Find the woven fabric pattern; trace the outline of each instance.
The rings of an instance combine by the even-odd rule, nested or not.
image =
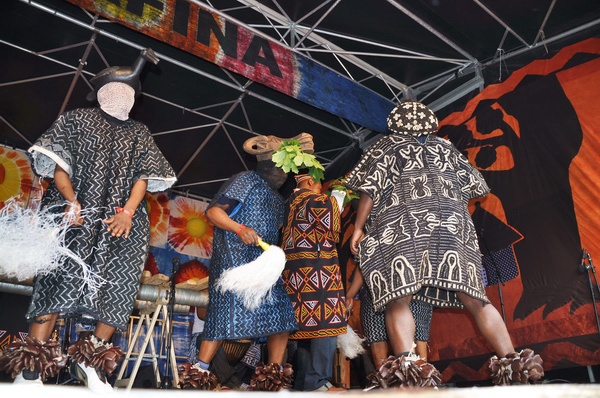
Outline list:
[[[93,273],[104,281],[96,297],[91,296],[82,286],[82,269],[73,261],[67,258],[61,268],[51,274],[39,276],[36,280],[30,307],[27,314],[28,319],[44,314],[62,312],[88,315],[107,324],[123,329],[127,326],[138,290],[140,278],[148,252],[149,226],[147,210],[144,200],[138,207],[133,217],[131,233],[127,239],[111,236],[101,221],[115,214],[116,208],[124,206],[130,194],[131,188],[137,179],[149,179],[148,190],[165,190],[176,181],[174,172],[154,142],[146,126],[130,119],[123,122],[109,116],[97,108],[85,108],[68,112],[60,116],[47,132],[42,135],[30,150],[35,171],[45,177],[52,177],[56,163],[62,166],[69,174],[77,198],[83,209],[93,209],[82,226],[68,231],[69,247],[91,267]],[[52,182],[41,204],[45,206],[64,204],[64,200]]]
[[[347,177],[346,184],[350,189],[368,194],[373,200],[373,206],[359,250],[360,262],[365,281],[371,291],[375,310],[380,311],[391,299],[419,293],[423,300],[440,307],[463,307],[456,296],[455,291],[464,292],[479,300],[487,302],[481,275],[481,255],[473,223],[467,207],[468,200],[486,195],[489,189],[482,176],[450,142],[435,136],[430,136],[421,144],[416,138],[406,135],[394,134],[382,138],[368,150]]]
[[[223,293],[217,289],[215,283],[226,269],[249,263],[262,254],[262,249],[257,246],[249,246],[244,244],[235,233],[215,228],[213,255],[210,262],[209,291],[210,300],[207,309],[207,315],[203,338],[207,340],[229,340],[250,339],[293,330],[297,328],[293,310],[281,277],[273,287],[271,298],[254,311],[250,311],[230,292]],[[236,175],[227,181],[209,205],[208,209],[216,204],[221,195],[238,203],[229,215],[233,220],[254,229],[266,243],[277,244],[284,211],[284,201],[278,193],[272,190],[259,174],[253,171],[248,171]]]

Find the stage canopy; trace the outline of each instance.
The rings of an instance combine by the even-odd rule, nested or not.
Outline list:
[[[599,35],[600,6],[596,0],[535,0],[506,2],[471,0],[408,0],[307,0],[301,1],[245,0],[200,1],[196,0],[10,0],[3,2],[0,17],[0,143],[26,150],[62,111],[91,104],[84,99],[90,90],[89,78],[107,66],[132,65],[142,48],[151,47],[161,60],[157,66],[147,65],[143,77],[143,94],[132,116],[150,126],[156,141],[179,176],[174,192],[204,198],[210,198],[229,176],[254,166],[255,159],[241,150],[243,141],[257,134],[272,135],[288,138],[306,131],[314,136],[317,157],[327,168],[327,178],[340,177],[356,159],[358,154],[385,130],[385,116],[397,102],[415,98],[431,106],[441,118],[459,108],[488,84],[503,81],[510,73],[534,59],[548,57],[567,44]]]
[[[547,370],[600,364],[600,339],[595,288],[586,267],[600,251],[596,236],[600,226],[597,155],[600,144],[600,2],[596,0],[533,0],[511,1],[471,0],[305,0],[301,1],[249,0],[5,0],[0,13],[0,207],[13,191],[28,194],[34,178],[24,152],[63,111],[92,104],[85,99],[91,89],[90,78],[108,66],[131,66],[143,48],[151,47],[161,60],[157,65],[147,64],[142,75],[143,92],[131,116],[147,125],[179,178],[171,194],[148,198],[150,209],[161,209],[153,219],[152,255],[162,268],[172,266],[165,253],[155,251],[173,243],[166,221],[187,217],[187,207],[200,217],[206,202],[231,175],[254,167],[256,159],[242,150],[243,141],[260,134],[291,138],[304,131],[313,135],[316,155],[326,167],[326,180],[343,176],[358,159],[359,153],[386,132],[385,117],[398,102],[414,98],[434,108],[441,122],[438,134],[454,143],[482,173],[492,192],[471,207],[482,253],[488,297],[501,312],[517,348],[531,347],[543,356]],[[489,379],[488,361],[492,351],[465,311],[437,310],[433,315],[430,357],[443,372],[444,381]],[[346,284],[354,266],[346,235],[338,247]],[[199,242],[192,255],[203,258],[211,256]],[[350,211],[345,211],[346,232],[352,229]],[[192,253],[176,247],[177,255]]]

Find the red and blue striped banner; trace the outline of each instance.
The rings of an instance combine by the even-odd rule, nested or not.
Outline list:
[[[256,34],[252,31],[206,9],[197,4],[182,0],[68,0],[69,2],[206,60],[299,100],[375,131],[385,133],[387,129],[386,119],[394,103],[369,89],[308,58],[297,53],[275,41]]]

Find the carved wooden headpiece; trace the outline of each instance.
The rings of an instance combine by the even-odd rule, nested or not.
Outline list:
[[[312,135],[308,133],[302,133],[294,137],[288,138],[283,138],[270,135],[266,136],[262,135],[250,138],[244,142],[243,147],[244,151],[248,153],[256,156],[258,161],[271,160],[272,154],[278,150],[283,140],[299,140],[301,149],[305,152],[312,154],[314,153],[314,144]]]

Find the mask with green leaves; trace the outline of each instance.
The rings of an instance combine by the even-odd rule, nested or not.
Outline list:
[[[273,162],[286,173],[292,172],[298,174],[301,169],[308,169],[307,173],[315,181],[323,180],[324,176],[324,168],[314,155],[303,151],[299,141],[294,139],[283,140],[278,150],[273,153],[272,158]]]

